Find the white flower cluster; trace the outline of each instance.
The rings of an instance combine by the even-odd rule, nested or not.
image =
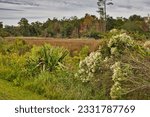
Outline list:
[[[111,48],[111,54],[118,54],[119,50],[124,49],[127,47],[133,47],[134,46],[134,42],[131,37],[126,34],[127,33],[123,33],[115,36],[112,36],[112,37],[108,43],[108,47]]]
[[[109,40],[108,47],[111,47],[114,46],[115,44],[117,45],[120,44],[120,43],[127,44],[127,46],[133,46],[134,42],[130,36],[127,35],[126,33],[124,33],[114,36],[110,39],[110,41]],[[119,43],[120,42],[120,43]]]
[[[121,84],[118,82],[121,81],[124,79],[121,67],[121,62],[116,62],[115,64],[111,66],[111,68],[113,71],[112,79],[114,82],[114,84],[111,89],[110,95],[112,99],[116,99],[120,97],[122,95],[122,91]]]
[[[112,29],[111,31],[110,29],[110,33],[112,36],[114,35],[123,34],[121,33],[126,33],[126,30],[121,29],[121,30],[116,29]]]
[[[115,64],[111,66],[112,71],[113,69],[113,74],[112,79],[114,82],[119,81],[121,81],[125,79],[124,76],[121,66],[121,62],[116,62]]]
[[[118,33],[118,30],[117,29],[114,29],[110,30],[110,33]]]
[[[146,41],[144,44],[144,47],[149,50],[150,50],[150,41]]]
[[[119,82],[115,82],[111,89],[110,95],[112,99],[117,99],[121,98],[122,93],[123,91],[121,87],[121,84]]]
[[[76,77],[80,77],[80,78],[83,82],[87,82],[91,80],[93,77],[94,79],[94,76],[97,70],[100,70],[101,61],[102,61],[101,53],[97,51],[95,52],[93,52],[87,57],[82,61],[80,62],[79,66],[79,70],[77,74],[76,73]]]
[[[131,69],[129,64],[124,64],[120,62],[115,62],[115,64],[111,66],[111,68],[113,71],[112,80],[114,81],[114,85],[112,86],[110,94],[112,99],[116,98],[120,98],[123,92],[123,88],[121,86],[121,81],[125,81],[130,73],[132,73],[130,71]]]
[[[112,47],[111,50],[111,54],[114,55],[118,55],[119,53],[117,47]]]

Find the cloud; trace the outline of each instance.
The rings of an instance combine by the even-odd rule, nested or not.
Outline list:
[[[12,9],[4,8],[0,8],[0,11],[22,11],[24,10]]]
[[[0,3],[13,4],[21,5],[21,3],[9,1],[6,1],[0,0]]]
[[[132,5],[118,5],[119,8],[131,9],[134,8]]]
[[[117,5],[118,9],[122,9],[131,10],[142,10],[143,8],[138,6],[132,5]]]
[[[99,0],[0,0],[0,7],[1,5],[0,12],[0,20],[1,22],[3,16],[3,23],[8,22],[7,19],[8,21],[11,22],[10,18],[11,19],[13,24],[14,22],[13,18],[19,21],[21,17],[25,17],[30,19],[27,20],[32,21],[37,20],[41,21],[45,21],[47,18],[51,18],[55,17],[60,19],[61,18],[65,17],[70,18],[68,17],[75,16],[82,17],[87,13],[99,16],[100,15],[96,12],[98,8],[97,7],[97,1]],[[107,14],[114,17],[122,16],[123,17],[128,17],[131,15],[136,14],[144,16],[146,16],[150,10],[150,1],[148,0],[113,0],[114,5],[111,5],[107,6]],[[5,15],[8,14],[10,15]],[[4,19],[5,17],[5,21]]]
[[[40,6],[38,4],[31,2],[27,1],[15,0],[0,0],[0,3],[8,4],[21,5],[25,5],[36,6]]]

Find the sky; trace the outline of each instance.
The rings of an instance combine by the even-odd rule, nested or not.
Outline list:
[[[55,17],[59,19],[61,19],[64,17],[68,18],[72,16],[76,16],[80,18],[85,16],[86,13],[98,16],[98,14],[96,11],[98,10],[97,3],[98,0],[0,0],[0,22],[3,22],[4,25],[17,25],[21,18],[26,18],[30,21],[28,22],[38,21],[43,22],[47,20],[49,18],[53,19]],[[150,12],[150,0],[112,0],[114,4],[115,5],[111,5],[107,6],[107,14],[114,17],[128,17],[131,15],[135,14],[143,16],[147,16]],[[111,0],[107,0],[108,3]]]

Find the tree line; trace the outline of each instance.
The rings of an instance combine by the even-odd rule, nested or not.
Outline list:
[[[42,23],[38,21],[30,23],[29,23],[28,19],[24,18],[23,18],[18,22],[18,26],[11,26],[7,25],[3,26],[3,24],[4,23],[0,22],[0,36],[5,37],[12,36],[16,36],[35,37],[42,37],[71,38],[76,38],[85,37],[98,39],[103,37],[104,34],[103,33],[101,30],[102,25],[100,19],[95,16],[96,15],[85,14],[85,15],[83,18],[79,18],[75,16],[67,19],[68,18],[64,18],[60,20],[56,19],[58,18],[49,19],[48,17],[48,20]],[[130,33],[135,35],[144,35],[146,39],[150,37],[150,21],[146,21],[145,18],[138,15],[133,15],[128,18],[125,18],[121,17],[115,18],[108,16],[107,17],[106,27],[106,31],[109,31],[115,28],[116,29],[122,29],[126,30]]]

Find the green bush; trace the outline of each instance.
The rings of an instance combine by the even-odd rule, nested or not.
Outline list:
[[[64,61],[64,63],[67,69],[72,71],[76,71],[78,68],[79,62],[84,59],[85,59],[86,55],[87,57],[88,55],[90,52],[89,53],[90,49],[89,51],[89,46],[83,46],[80,51],[75,51],[74,50],[73,55],[68,54],[65,58]]]
[[[26,60],[24,56],[20,56],[14,53],[15,54],[4,55],[0,54],[0,78],[3,79],[13,82],[15,82],[17,84],[21,84],[23,79],[26,78],[26,72],[25,68]]]
[[[0,48],[0,52],[4,54],[7,54],[16,53],[20,55],[24,55],[26,52],[30,51],[31,47],[27,44],[26,43],[24,40],[18,38],[12,41],[13,42],[8,42],[8,40],[3,40],[2,47]]]
[[[104,34],[103,34],[100,32],[95,31],[91,31],[86,34],[84,35],[89,38],[99,39],[104,38]]]
[[[133,39],[138,40],[145,40],[147,38],[145,34],[144,33],[134,32],[129,32],[129,34]]]
[[[32,48],[30,53],[28,53],[27,64],[27,68],[28,66],[29,70],[35,74],[41,71],[47,71],[51,72],[56,69],[60,69],[62,68],[63,70],[64,66],[63,63],[62,65],[63,60],[66,56],[68,53],[68,51],[66,49],[58,47],[54,47],[49,45],[42,45],[44,46],[40,47],[35,46]]]
[[[79,60],[83,60],[86,56],[88,56],[90,49],[89,51],[89,46],[86,46],[82,47],[79,53],[79,57],[82,58]]]

